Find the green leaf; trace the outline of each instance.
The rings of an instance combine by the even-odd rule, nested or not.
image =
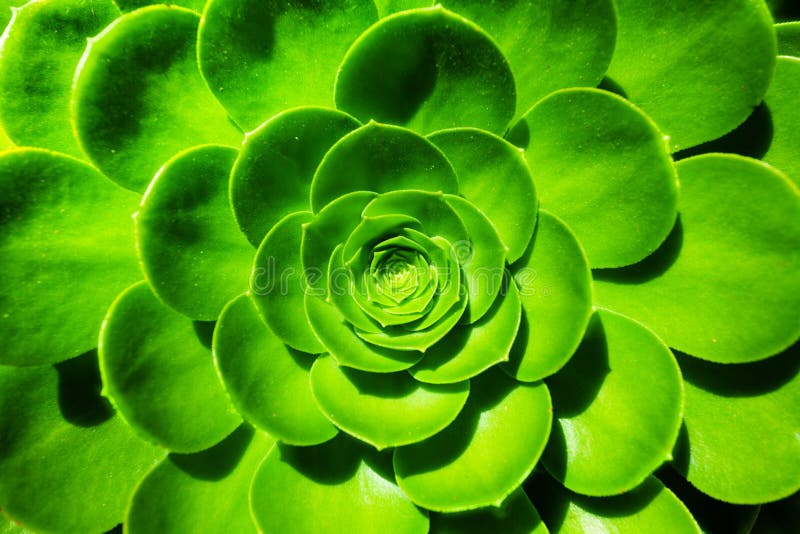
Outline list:
[[[96,353],[92,352],[57,365],[28,368],[0,367],[0,437],[0,473],[0,504],[7,515],[32,530],[54,532],[102,532],[122,521],[128,499],[138,481],[165,455],[164,451],[140,440],[100,394],[101,385]]]
[[[800,187],[800,136],[796,126],[800,120],[800,111],[796,103],[796,95],[800,93],[800,57],[779,57],[776,63],[775,74],[765,99],[772,127],[772,134],[767,152],[763,156],[763,160],[781,170],[793,181],[796,186]]]
[[[293,107],[309,105],[332,106],[335,76],[341,59],[352,42],[377,19],[376,7],[370,0],[329,0],[325,2],[262,0],[208,0],[199,33],[199,64],[210,89],[240,125],[250,131],[280,111]]]
[[[469,201],[454,195],[445,195],[444,200],[456,213],[464,225],[469,240],[454,244],[456,254],[463,271],[463,277],[469,298],[468,307],[464,315],[465,322],[473,323],[480,319],[489,310],[500,291],[505,270],[506,248],[490,220]]]
[[[457,128],[433,133],[428,139],[442,150],[455,169],[458,177],[459,192],[490,219],[507,249],[507,259],[511,264],[522,256],[533,234],[536,222],[538,202],[532,176],[523,154],[514,146],[497,136],[477,129]],[[502,182],[502,188],[497,187]]]
[[[214,333],[213,348],[216,367],[233,404],[247,421],[285,443],[296,445],[311,445],[321,443],[334,437],[339,432],[319,410],[313,398],[309,383],[309,374],[313,360],[308,355],[296,352],[282,343],[262,321],[249,296],[242,295],[231,302],[223,311]]]
[[[519,293],[513,281],[509,281],[507,285],[500,293],[488,313],[474,324],[456,326],[445,338],[429,349],[422,360],[409,370],[416,380],[428,383],[453,383],[473,377],[499,362],[506,361],[517,334],[521,318],[521,306]]]
[[[544,447],[551,424],[550,397],[544,384],[518,384],[498,371],[490,370],[472,380],[470,398],[458,418],[443,431],[423,442],[394,449],[394,467],[398,483],[416,504],[431,510],[451,512],[462,511],[488,506],[501,506],[506,497],[516,489],[534,468]]]
[[[420,384],[405,372],[377,374],[340,367],[331,356],[322,356],[315,361],[311,371],[311,390],[320,408],[335,425],[351,435],[380,449],[419,442],[441,431],[455,419],[467,400],[470,388],[468,381],[445,385]]]
[[[31,531],[26,529],[19,523],[14,520],[9,518],[4,514],[0,514],[0,533],[5,534],[31,534]]]
[[[630,100],[644,109],[670,138],[670,145],[674,151],[691,147],[716,138],[728,132],[744,121],[765,94],[772,76],[776,47],[772,19],[764,2],[751,0],[728,0],[724,2],[697,2],[693,0],[676,0],[668,3],[654,2],[643,3],[638,0],[616,0],[618,26],[616,46],[608,75],[619,83]]]
[[[88,165],[68,157],[37,149],[17,149],[0,154],[0,262],[3,272],[0,282],[0,327],[3,345],[0,362],[13,365],[35,365],[69,359],[96,347],[98,331],[106,310],[119,292],[141,278],[135,253],[131,215],[136,209],[139,197],[114,185]]]
[[[607,496],[629,491],[641,483],[660,465],[669,458],[680,428],[683,406],[683,387],[679,368],[668,347],[645,327],[623,316],[603,310],[597,310],[579,349],[564,368],[546,380],[553,399],[555,422],[542,462],[549,473],[571,490],[586,495]]]
[[[345,56],[336,79],[335,95],[336,105],[364,122],[371,120],[401,125],[424,134],[442,129],[460,126],[470,126],[502,134],[514,114],[516,95],[513,75],[502,53],[488,35],[474,23],[438,6],[402,12],[382,19],[359,37]]]
[[[789,22],[774,25],[777,37],[778,51],[778,55],[800,57],[800,22]]]
[[[184,532],[195,531],[199,528],[207,532],[230,532],[255,534],[257,530],[249,512],[249,491],[251,482],[256,470],[274,442],[268,435],[254,432],[252,428],[242,425],[222,442],[206,451],[189,455],[173,454],[163,461],[141,481],[130,503],[125,522],[125,531],[131,534],[161,532]]]
[[[675,221],[678,192],[676,174],[662,136],[655,125],[639,110],[623,99],[611,93],[595,89],[567,89],[548,96],[533,107],[510,135],[524,148],[535,179],[541,206],[559,217],[572,229],[584,248],[593,268],[629,265],[646,257],[656,249],[667,236]]]
[[[580,343],[592,312],[591,276],[587,259],[573,233],[558,219],[542,209],[534,239],[525,256],[512,266],[512,275],[520,294],[522,305],[522,317],[516,340],[510,352],[509,363],[501,365],[502,369],[517,380],[528,382],[539,380],[556,372],[568,361]]]
[[[136,217],[137,246],[144,271],[156,295],[167,304],[185,315],[198,320],[215,320],[226,303],[247,288],[249,271],[254,252],[234,222],[228,199],[227,177],[238,153],[234,148],[207,145],[179,153],[164,165],[148,188]]]
[[[125,11],[131,11],[146,6],[156,4],[163,4],[168,2],[161,0],[114,0],[120,8]],[[167,5],[181,6],[191,9],[199,13],[203,11],[203,8],[206,3],[206,0],[170,0]]]
[[[374,0],[381,18],[385,17],[393,13],[415,8],[428,7],[434,5],[434,0]]]
[[[677,446],[675,466],[695,487],[717,499],[739,504],[756,504],[780,499],[800,490],[800,416],[796,408],[800,403],[800,347],[796,345],[783,354],[760,362],[734,365],[724,365],[706,362],[687,356],[679,356],[679,362],[685,378],[686,402],[684,418],[686,430],[685,439]]]
[[[82,149],[102,172],[124,187],[142,192],[164,162],[179,151],[201,144],[239,145],[242,133],[230,123],[226,113],[209,92],[198,71],[195,46],[199,15],[183,8],[162,5],[144,8],[120,17],[99,35],[89,41],[76,73],[72,97],[72,112],[73,124]]]
[[[252,244],[258,246],[270,228],[288,213],[308,210],[310,186],[315,170],[330,147],[342,137],[359,126],[357,121],[345,114],[332,109],[305,107],[280,113],[247,136],[230,178],[230,196],[237,222]]]
[[[0,58],[0,119],[7,134],[18,144],[52,149],[80,157],[82,154],[74,138],[70,122],[70,97],[74,72],[86,46],[86,39],[95,35],[121,14],[112,0],[93,0],[91,5],[84,0],[38,0],[15,10],[12,21],[3,37]]]
[[[786,178],[765,164],[739,156],[711,154],[683,160],[677,164],[681,185],[680,219],[670,237],[657,253],[638,265],[625,269],[595,273],[595,300],[597,304],[619,311],[646,324],[670,346],[698,357],[722,363],[738,363],[759,360],[784,350],[800,336],[800,279],[800,195]]]
[[[371,192],[359,191],[346,194],[329,203],[316,215],[312,221],[304,225],[301,247],[303,268],[310,291],[323,295],[327,295],[327,273],[331,256],[337,245],[344,242],[356,226],[360,223],[363,210],[378,194]]]
[[[370,372],[383,373],[399,371],[407,369],[415,364],[423,357],[423,353],[416,351],[401,351],[382,348],[365,342],[354,332],[352,327],[345,319],[335,306],[327,302],[323,298],[307,293],[305,297],[305,308],[309,324],[314,332],[339,365]]]
[[[558,89],[580,86],[595,86],[601,81],[611,60],[616,36],[616,18],[613,1],[609,0],[575,0],[568,2],[557,0],[513,0],[489,6],[482,0],[445,0],[445,6],[472,21],[489,33],[509,63],[517,86],[516,112],[519,117],[541,98]]]
[[[466,512],[446,514],[432,513],[430,517],[431,529],[430,534],[481,534],[489,532],[494,532],[506,534],[548,534],[547,528],[541,520],[536,510],[524,492],[520,488],[508,497],[501,507],[484,508]]]
[[[210,447],[232,432],[242,420],[233,410],[214,369],[208,332],[210,325],[194,323],[160,303],[144,281],[125,290],[112,305],[100,331],[100,362],[105,392],[128,423],[143,437],[176,452],[196,452]]]
[[[454,194],[458,192],[458,180],[450,164],[441,152],[426,139],[406,129],[372,122],[340,139],[324,157],[317,170],[311,186],[311,205],[315,213],[337,198],[353,191],[373,191],[379,193],[401,190],[419,190]]]
[[[586,532],[611,532],[621,534],[638,534],[642,532],[660,532],[700,534],[700,530],[693,518],[682,502],[655,477],[648,477],[641,485],[629,492],[611,497],[590,497],[570,492],[545,475],[535,475],[526,486],[526,491],[539,506],[543,520],[551,532],[561,534],[582,534]]]
[[[325,350],[305,320],[301,320],[305,314],[304,298],[306,288],[301,257],[302,226],[312,220],[312,215],[308,212],[295,212],[281,219],[267,234],[258,250],[251,275],[250,292],[257,309],[274,334],[293,349],[309,353],[321,353]]]
[[[375,533],[422,534],[428,532],[428,520],[426,512],[416,507],[394,482],[391,469],[383,457],[370,453],[343,436],[316,447],[298,448],[276,444],[257,472],[251,490],[251,509],[256,522],[262,531],[298,534],[317,531],[322,525],[329,534]]]

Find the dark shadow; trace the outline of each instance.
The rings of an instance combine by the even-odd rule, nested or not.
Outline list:
[[[787,22],[800,20],[800,3],[796,0],[769,0],[768,4],[776,22]]]
[[[498,405],[514,388],[516,383],[510,380],[500,370],[492,369],[472,379],[471,393],[465,406],[454,422],[442,431],[421,443],[402,448],[402,456],[396,456],[396,466],[401,465],[402,475],[408,477],[437,470],[454,462],[466,451],[476,434],[481,415]],[[405,456],[414,458],[408,462],[402,461],[401,457]]]
[[[77,426],[90,427],[98,425],[111,418],[114,414],[114,410],[110,402],[101,395],[102,383],[96,349],[80,356],[54,365],[58,375],[58,402],[61,413],[65,420]]]
[[[714,499],[696,489],[670,465],[664,465],[656,473],[657,478],[668,488],[685,504],[705,533],[710,534],[746,534],[750,532],[750,528],[758,515],[759,506],[734,505]]]
[[[560,418],[568,418],[576,416],[582,413],[592,404],[600,390],[610,370],[608,358],[608,348],[604,330],[600,316],[595,314],[591,319],[583,339],[576,352],[565,366],[557,373],[547,378],[546,383],[550,391],[554,408],[554,416]]]
[[[302,352],[287,346],[286,347],[287,351],[294,362],[299,367],[306,371],[310,371],[311,368],[315,360],[315,357],[307,353]]]
[[[678,259],[683,243],[683,230],[679,215],[670,233],[658,249],[646,258],[638,263],[626,267],[609,269],[593,269],[593,279],[620,284],[640,284],[657,278],[664,274]]]
[[[114,527],[106,532],[105,534],[123,534],[123,528],[122,524],[119,524]]]
[[[278,445],[282,462],[287,463],[305,476],[318,483],[328,485],[334,485],[342,483],[352,478],[364,458],[368,454],[364,446],[350,437],[340,433],[337,437],[320,445],[308,447],[296,447],[283,444]]]
[[[535,507],[550,532],[558,532],[565,520],[570,500],[564,497],[570,494],[562,486],[541,468],[537,468],[526,480],[523,484],[523,489]]]
[[[795,533],[800,532],[800,491],[793,495],[777,501],[761,505],[754,528],[751,530],[752,534],[783,534],[789,532]]]
[[[684,473],[688,472],[690,460],[690,447],[688,431],[684,421],[682,423],[676,441],[673,447],[672,453],[673,459],[670,463],[673,469],[675,469],[679,472]]]
[[[505,135],[506,140],[521,149],[527,149],[530,143],[531,135],[527,119],[523,118],[513,125]]]
[[[214,321],[193,321],[194,330],[197,338],[204,347],[211,349],[212,345],[213,335],[216,324]]]
[[[743,156],[760,159],[767,153],[771,144],[774,132],[771,114],[767,106],[763,102],[757,106],[746,120],[735,129],[722,137],[678,152],[672,155],[676,161],[701,154],[718,152],[739,154]]]
[[[747,397],[764,395],[780,388],[795,378],[800,370],[800,341],[781,354],[759,362],[743,364],[719,364],[705,361],[674,351],[681,369],[684,379],[695,386],[719,396],[730,397]]]
[[[509,373],[513,374],[517,373],[527,349],[530,335],[530,325],[524,307],[521,311],[520,323],[516,337],[509,353],[509,359],[506,365]]]
[[[534,250],[540,217],[537,217],[534,230],[524,252],[519,258],[509,265],[506,274],[513,277],[520,269],[528,266]]]
[[[221,442],[211,448],[201,452],[192,454],[170,454],[170,461],[180,469],[195,479],[214,481],[221,480],[230,474],[239,464],[254,436],[254,429],[246,424],[242,424]]]
[[[623,98],[627,99],[628,97],[622,86],[614,80],[606,75],[601,81],[597,88],[613,93]]]

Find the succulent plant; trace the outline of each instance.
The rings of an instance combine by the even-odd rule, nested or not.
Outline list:
[[[416,0],[184,0],[163,4],[139,0],[3,0],[7,26],[0,42],[0,120],[8,137],[0,157],[0,505],[0,532],[164,532],[709,532],[790,531],[797,526],[800,489],[800,162],[800,26],[787,6],[755,0],[649,2],[645,0],[448,0],[442,5]]]

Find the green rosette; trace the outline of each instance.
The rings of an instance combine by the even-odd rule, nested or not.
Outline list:
[[[800,32],[787,3],[741,0],[660,4],[630,0],[376,1],[136,0],[0,0],[0,221],[0,532],[267,532],[306,533],[789,532],[795,529],[800,477],[800,359],[800,148],[796,96],[800,83]]]

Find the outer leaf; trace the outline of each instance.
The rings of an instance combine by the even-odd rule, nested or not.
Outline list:
[[[778,43],[778,54],[781,55],[800,57],[800,22],[785,22],[787,23],[776,24],[775,27]]]
[[[341,437],[319,446],[300,449],[276,444],[258,470],[251,489],[251,510],[258,526],[265,532],[284,532],[288,534],[314,532],[322,529],[333,534],[350,534],[354,532],[378,534],[390,531],[400,534],[422,534],[428,531],[428,519],[425,512],[415,506],[394,482],[390,466],[386,465],[385,459],[366,452],[347,438]],[[315,503],[315,507],[309,508],[307,503]]]
[[[667,236],[675,221],[678,192],[676,174],[661,134],[653,123],[639,110],[623,99],[611,93],[594,89],[567,89],[550,95],[536,104],[510,134],[514,141],[524,147],[537,185],[537,192],[542,206],[563,220],[575,233],[584,248],[593,268],[627,265],[643,259],[655,250]]]
[[[800,345],[783,354],[761,362],[738,365],[719,365],[682,355],[679,361],[685,377],[686,391],[685,425],[687,438],[677,448],[675,465],[695,487],[715,498],[737,504],[755,504],[780,499],[800,490],[800,416],[796,408],[800,402]]]
[[[182,452],[196,452],[210,447],[232,432],[241,421],[231,406],[214,370],[211,352],[200,338],[209,325],[195,324],[160,303],[143,281],[126,289],[111,306],[100,333],[100,362],[105,392],[124,417],[140,435],[173,451]]]
[[[745,120],[767,91],[775,61],[776,45],[771,16],[764,2],[755,0],[731,0],[724,2],[696,2],[692,0],[678,0],[667,3],[632,0],[617,0],[618,34],[609,75],[623,87],[628,98],[645,110],[669,137],[673,151],[690,147],[723,135]]]
[[[406,11],[382,19],[359,37],[345,56],[336,80],[335,97],[337,107],[350,113],[363,122],[371,120],[402,125],[424,134],[441,129],[459,126],[469,126],[503,134],[514,113],[516,96],[513,77],[506,59],[488,35],[473,23],[438,6]]]
[[[319,410],[313,398],[309,384],[309,374],[313,360],[304,354],[298,353],[283,344],[261,320],[250,298],[244,294],[227,305],[214,332],[213,348],[216,367],[234,406],[251,423],[275,438],[294,445],[314,445],[334,438],[338,431]]]
[[[616,34],[616,17],[612,0],[580,0],[568,2],[557,0],[514,0],[492,5],[488,9],[485,2],[478,0],[445,0],[446,6],[474,22],[490,34],[509,63],[516,82],[517,91],[516,108],[519,117],[541,98],[558,89],[580,86],[596,86],[603,77],[612,57]]]
[[[331,109],[304,107],[280,113],[246,136],[245,142],[230,178],[230,196],[237,222],[252,244],[258,246],[270,228],[288,213],[308,210],[310,185],[317,166],[333,144],[346,134],[359,126],[357,121],[345,114]]]
[[[544,384],[517,384],[498,371],[488,371],[472,381],[471,394],[466,406],[457,419],[445,430],[423,442],[395,449],[394,466],[398,484],[419,505],[431,510],[451,512],[468,510],[493,505],[499,507],[532,470],[539,458],[551,426],[550,397]]]
[[[387,349],[366,343],[354,331],[334,305],[328,303],[322,298],[306,293],[305,300],[305,307],[309,323],[314,332],[322,342],[327,350],[336,360],[339,365],[371,372],[382,373],[399,371],[410,368],[423,357],[423,353],[416,351],[403,351]]]
[[[539,380],[556,372],[566,363],[580,343],[592,312],[591,299],[591,277],[587,259],[574,235],[562,222],[542,209],[534,239],[526,255],[512,267],[512,274],[522,302],[522,317],[516,340],[510,352],[509,363],[501,366],[504,371],[518,380],[529,382]]]
[[[315,361],[311,371],[311,390],[318,404],[327,417],[337,426],[346,432],[380,449],[414,443],[423,440],[442,430],[455,419],[467,400],[470,386],[468,381],[445,385],[431,385],[418,382],[406,373],[376,374],[340,367],[332,357],[322,356]]]
[[[285,343],[295,349],[309,353],[319,353],[325,350],[307,323],[301,320],[304,316],[304,297],[306,290],[301,257],[302,226],[310,221],[312,217],[309,212],[296,212],[286,216],[273,227],[261,243],[252,270],[250,284],[252,298],[259,312],[274,333]]]
[[[628,269],[596,273],[595,278],[595,298],[597,303],[642,321],[672,347],[702,358],[723,363],[735,363],[759,360],[781,351],[793,343],[800,335],[800,277],[800,195],[788,180],[765,164],[737,156],[712,154],[686,159],[678,163],[682,192],[679,223],[664,246],[651,258]]]
[[[3,267],[3,275],[0,279],[0,328],[3,344],[0,362],[13,365],[35,365],[69,359],[96,347],[98,330],[105,312],[118,293],[141,277],[135,256],[131,215],[136,210],[137,196],[114,185],[92,168],[72,158],[36,149],[20,149],[3,153],[0,157],[0,263]]]
[[[433,513],[430,518],[431,524],[430,534],[480,534],[488,532],[501,532],[505,534],[548,534],[547,528],[540,518],[536,510],[524,492],[520,488],[510,495],[500,508],[485,508],[461,513],[447,514]]]
[[[427,352],[424,359],[408,371],[419,381],[430,383],[453,383],[473,377],[500,361],[506,361],[517,334],[521,318],[521,306],[519,293],[514,282],[510,281],[497,297],[490,311],[474,324],[457,326],[444,338]]]
[[[410,9],[425,7],[429,7],[434,4],[433,0],[374,0],[379,12],[380,17],[385,17],[393,13]]]
[[[158,297],[178,311],[194,319],[215,321],[226,302],[247,288],[247,274],[252,261],[253,251],[236,225],[229,207],[226,179],[238,153],[234,148],[216,146],[202,146],[180,153],[166,163],[148,188],[136,217],[137,244],[144,271]]]
[[[353,191],[372,191],[380,193],[407,189],[449,193],[458,193],[458,181],[450,164],[441,152],[423,137],[402,128],[371,122],[344,137],[331,148],[318,167],[311,186],[311,206],[315,213],[337,198]]]
[[[138,191],[143,191],[163,162],[181,150],[200,144],[239,144],[242,135],[228,120],[227,114],[209,92],[197,68],[195,41],[199,18],[197,13],[181,8],[162,5],[144,8],[120,17],[89,43],[81,60],[74,82],[72,98],[72,118],[81,148],[102,172],[124,187]]]
[[[377,19],[376,8],[370,0],[328,0],[324,2],[261,0],[208,0],[199,33],[199,64],[210,89],[243,128],[251,130],[275,114],[288,108],[304,105],[332,106],[334,82],[339,62],[355,38]]]
[[[775,166],[786,174],[793,181],[796,186],[800,187],[800,164],[797,156],[800,152],[800,134],[796,127],[800,118],[800,110],[796,104],[796,95],[800,93],[800,57],[781,57],[777,59],[775,74],[765,99],[772,128],[772,135],[767,152],[763,155],[763,160]]]
[[[129,11],[150,5],[164,3],[158,0],[114,0],[124,11]],[[169,4],[188,8],[198,12],[202,11],[207,0],[171,0]]]
[[[165,452],[140,440],[100,395],[101,382],[95,352],[52,366],[20,369],[0,367],[0,449],[0,503],[4,512],[29,528],[42,531],[101,532],[111,528],[122,520],[128,498],[140,478],[164,456]],[[86,507],[87,498],[94,505]]]
[[[512,263],[522,256],[533,234],[536,221],[538,204],[533,179],[523,154],[511,144],[497,136],[481,130],[465,128],[456,128],[433,133],[428,138],[442,151],[453,165],[458,176],[460,194],[482,211],[491,221],[507,248],[507,260]]]
[[[700,534],[700,530],[689,512],[680,500],[654,477],[649,477],[640,485],[632,491],[613,497],[590,497],[570,492],[543,475],[533,477],[526,490],[539,505],[544,520],[551,532],[567,534],[582,534],[588,531],[595,532],[612,532],[622,534],[637,534],[641,532],[664,532],[694,534]]]
[[[140,483],[130,503],[125,522],[126,532],[148,534],[154,532],[182,532],[195,531],[199,528],[207,532],[257,533],[257,529],[249,513],[249,491],[251,482],[257,468],[274,442],[268,435],[254,432],[250,427],[242,425],[222,442],[208,450],[190,455],[171,455],[150,472]]]
[[[95,35],[121,14],[112,0],[96,0],[89,4],[83,0],[38,0],[14,11],[14,17],[2,41],[2,53],[0,57],[0,119],[6,132],[17,144],[41,147],[82,156],[71,130],[69,107],[73,76],[86,44],[86,39]]]
[[[580,348],[565,367],[547,380],[553,399],[555,422],[543,459],[548,472],[570,489],[585,495],[606,496],[629,491],[641,483],[669,457],[680,427],[683,407],[683,387],[679,368],[668,348],[653,333],[629,319],[600,309],[595,314]]]

